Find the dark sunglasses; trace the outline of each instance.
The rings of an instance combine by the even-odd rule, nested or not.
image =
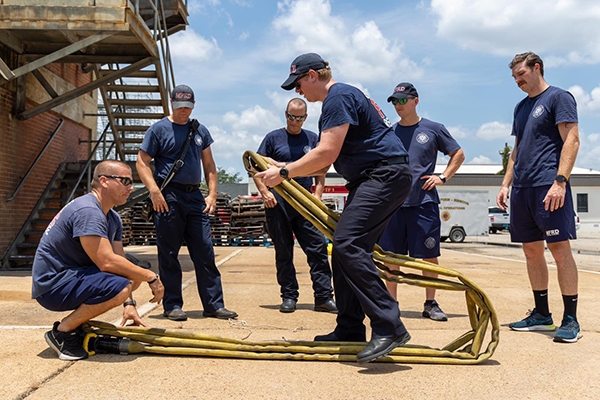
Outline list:
[[[99,177],[104,177],[112,179],[116,179],[120,181],[120,183],[124,185],[125,186],[129,186],[133,184],[133,180],[131,178],[122,176],[110,175],[99,175]]]
[[[392,104],[395,105],[405,105],[408,101],[410,99],[414,99],[414,97],[406,97],[408,98],[398,99],[396,98],[392,99]]]
[[[309,73],[308,72],[301,75],[296,79],[295,84],[295,88],[296,90],[300,89],[300,80],[309,75]]]
[[[292,121],[296,121],[301,122],[305,120],[307,116],[307,115],[300,116],[296,116],[292,115],[287,112],[286,111],[286,116],[288,120]]]

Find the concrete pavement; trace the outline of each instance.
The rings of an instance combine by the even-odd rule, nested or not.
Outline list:
[[[493,357],[482,365],[464,366],[402,364],[372,364],[364,366],[352,363],[291,361],[261,361],[177,356],[133,355],[98,355],[84,361],[68,362],[59,360],[43,339],[43,334],[61,314],[46,311],[30,299],[30,275],[23,273],[0,273],[0,354],[4,360],[0,365],[1,399],[175,399],[363,399],[486,398],[490,399],[521,398],[598,398],[600,361],[600,324],[595,305],[600,298],[600,274],[591,267],[580,273],[580,294],[579,317],[584,337],[577,344],[559,344],[552,342],[552,334],[512,332],[506,324],[525,317],[526,310],[532,307],[532,299],[522,254],[518,248],[491,246],[476,242],[459,245],[447,243],[443,245],[441,264],[460,271],[482,288],[491,299],[501,321],[500,343]],[[312,340],[314,335],[330,332],[335,325],[335,315],[314,312],[311,284],[304,255],[297,248],[296,261],[301,288],[298,310],[291,314],[279,313],[279,289],[275,279],[274,254],[272,247],[215,247],[223,278],[226,307],[241,314],[237,321],[223,321],[203,317],[189,257],[183,255],[185,308],[190,318],[182,324],[163,319],[161,307],[155,308],[145,303],[151,296],[146,284],[135,295],[147,325],[164,328],[188,329],[208,334],[247,340]],[[440,348],[469,329],[463,293],[440,292],[437,299],[450,318],[449,322],[436,322],[421,318],[424,289],[400,285],[399,294],[402,317],[413,338],[410,343]],[[562,305],[554,268],[550,268],[550,302],[556,323],[561,323]],[[140,259],[148,259],[156,266],[155,247],[127,247]],[[109,322],[119,321],[121,310],[117,308],[97,319]]]

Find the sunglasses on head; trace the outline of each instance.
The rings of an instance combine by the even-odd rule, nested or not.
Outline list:
[[[122,176],[110,175],[99,175],[99,177],[105,177],[107,178],[119,180],[121,184],[125,185],[123,186],[128,186],[133,184],[133,180],[131,178]]]
[[[305,120],[307,116],[306,115],[298,116],[293,115],[287,112],[286,113],[286,117],[291,121],[296,121],[301,122]]]
[[[407,100],[415,98],[413,97],[406,97],[408,98],[398,99],[396,98],[392,99],[392,104],[395,105],[404,105],[409,101]]]

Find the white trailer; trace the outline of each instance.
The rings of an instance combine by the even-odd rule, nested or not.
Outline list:
[[[488,198],[489,194],[487,190],[480,190],[442,189],[438,188],[440,200],[439,208],[441,223],[441,240],[442,242],[449,238],[453,242],[463,242],[466,236],[488,236],[489,223],[488,210]]]

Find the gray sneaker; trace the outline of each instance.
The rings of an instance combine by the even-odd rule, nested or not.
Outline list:
[[[448,319],[447,315],[444,313],[435,300],[430,303],[426,302],[424,306],[424,310],[422,314],[423,317],[429,318],[435,321],[447,321]]]

